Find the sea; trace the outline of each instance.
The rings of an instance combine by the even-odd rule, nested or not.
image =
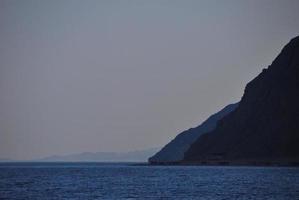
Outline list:
[[[299,199],[299,168],[293,167],[260,167],[238,166],[151,166],[133,163],[0,163],[0,199],[17,200],[39,200],[66,199],[75,200],[94,199],[107,200],[130,199],[187,199],[213,200],[238,199],[245,200],[249,199],[256,200],[291,200]]]

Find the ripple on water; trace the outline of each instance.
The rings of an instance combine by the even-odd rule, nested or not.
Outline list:
[[[284,200],[299,199],[299,168],[261,167],[212,167],[188,166],[184,167],[180,166],[155,166],[151,167],[145,166],[114,165],[71,163],[73,164],[46,164],[26,163],[26,165],[20,163],[8,165],[0,164],[0,199],[113,199],[211,199],[215,200],[226,199],[259,199],[263,200],[270,199]]]

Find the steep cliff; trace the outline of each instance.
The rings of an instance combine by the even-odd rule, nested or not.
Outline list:
[[[244,94],[237,109],[222,119],[214,130],[207,134],[201,135],[185,154],[184,161],[191,161],[218,160],[292,160],[298,160],[299,156],[299,37],[295,37],[286,45],[278,56],[268,68],[263,70],[257,77],[247,84]]]

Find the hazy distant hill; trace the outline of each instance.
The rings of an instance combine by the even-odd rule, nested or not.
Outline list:
[[[185,154],[185,161],[224,160],[236,161],[237,160],[268,160],[273,161],[278,160],[299,161],[299,36],[289,42],[270,66],[261,73],[246,86],[244,94],[237,109],[228,115],[222,120],[218,124],[215,130],[207,134],[202,135],[191,147]]]
[[[148,157],[156,153],[159,149],[160,148],[152,148],[152,149],[136,151],[122,153],[108,152],[98,152],[94,153],[88,152],[76,154],[66,155],[58,155],[47,157],[36,161],[45,161],[50,162],[55,161],[76,162],[129,162],[146,162]]]
[[[217,113],[211,116],[204,122],[199,126],[195,128],[192,128],[183,132],[178,135],[170,142],[157,153],[149,159],[149,162],[153,163],[158,162],[171,162],[183,160],[184,154],[189,148],[191,144],[197,140],[199,136],[214,129],[219,119],[221,119],[228,114],[234,110],[235,110],[238,105],[238,103],[234,103],[236,104],[231,104],[227,106]]]
[[[0,162],[12,162],[14,160],[7,158],[0,158]]]

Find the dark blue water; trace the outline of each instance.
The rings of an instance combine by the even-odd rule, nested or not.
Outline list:
[[[285,200],[292,199],[299,199],[299,168],[273,167],[236,167],[171,166],[132,166],[124,164],[69,163],[15,163],[13,164],[0,164],[0,199],[66,199],[158,199],[202,199],[206,200],[239,199],[262,199],[260,200],[273,199]]]

